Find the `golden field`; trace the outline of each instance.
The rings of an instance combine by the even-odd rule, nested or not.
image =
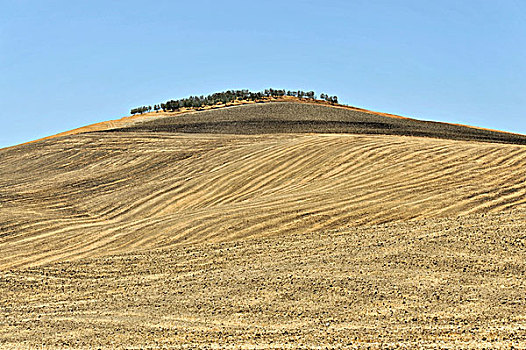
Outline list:
[[[142,121],[123,128],[63,136],[0,150],[0,346],[4,348],[175,348],[505,348],[526,346],[525,296],[526,192],[526,149],[523,136],[437,124],[412,124],[402,119],[351,113],[335,115],[332,107],[269,103]]]

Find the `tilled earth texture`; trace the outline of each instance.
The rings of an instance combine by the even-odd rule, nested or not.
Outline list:
[[[354,112],[331,107],[289,103],[269,103],[190,113],[138,122],[126,128],[62,136],[0,150],[0,349],[211,349],[391,349],[522,349],[526,348],[526,156],[523,136],[435,123],[425,136],[411,126],[403,133],[371,132],[371,118],[337,114]],[[378,123],[395,124],[407,120],[374,115]],[[246,120],[276,120],[266,129]],[[335,131],[330,121],[342,122]],[[359,117],[369,124],[358,127]]]

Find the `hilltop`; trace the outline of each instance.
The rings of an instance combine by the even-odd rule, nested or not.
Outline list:
[[[180,107],[171,109],[156,104],[156,110],[152,112],[152,106],[132,109],[133,115],[85,126],[33,141],[29,143],[65,136],[100,131],[152,131],[204,133],[262,134],[267,133],[341,133],[366,134],[384,134],[431,137],[464,140],[521,144],[526,144],[526,136],[519,134],[464,125],[422,120],[345,105],[332,102],[333,97],[325,95],[330,101],[308,98],[301,98],[294,96],[273,96],[269,95],[253,100],[234,99],[209,105]]]
[[[526,136],[453,124],[425,121],[377,113],[360,109],[292,100],[291,102],[253,104],[191,113],[186,113],[171,117],[154,118],[140,122],[128,127],[111,129],[111,131],[127,131],[197,133],[234,134],[314,133],[363,134],[374,134],[431,137],[455,140],[461,140],[526,144]]]

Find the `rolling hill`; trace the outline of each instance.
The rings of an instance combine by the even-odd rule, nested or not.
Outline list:
[[[0,150],[0,302],[5,311],[0,319],[0,344],[9,347],[36,346],[41,343],[54,347],[210,347],[224,344],[281,348],[416,346],[447,347],[509,346],[525,340],[524,235],[526,211],[526,136],[464,126],[388,116],[368,111],[294,102],[278,102],[246,105],[172,115],[159,113],[103,128],[96,128]]]

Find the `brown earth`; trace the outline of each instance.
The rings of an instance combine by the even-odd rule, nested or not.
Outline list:
[[[329,107],[284,103],[253,105],[200,112],[139,123],[117,130],[69,135],[0,150],[0,348],[160,348],[354,348],[505,348],[526,346],[525,294],[526,150],[519,135],[446,128],[417,126],[429,134],[424,137],[361,133],[358,123],[364,115],[328,113]],[[271,122],[263,134],[248,123],[266,113]],[[314,121],[343,121],[333,133]],[[200,122],[200,130],[178,130]],[[399,130],[411,130],[411,124],[396,124]],[[244,132],[231,133],[236,124]]]
[[[238,100],[224,104],[219,104],[211,106],[206,106],[198,108],[183,108],[179,111],[175,112],[162,111],[152,112],[123,117],[119,119],[105,121],[70,130],[36,140],[23,143],[26,144],[51,139],[64,136],[75,135],[90,132],[104,131],[132,127],[138,123],[171,117],[194,113],[198,111],[208,111],[253,104],[255,104],[255,101]],[[374,111],[347,105],[329,103],[325,101],[321,100],[300,99],[295,97],[284,96],[279,98],[269,97],[257,102],[264,102],[262,103],[275,102],[284,102],[309,105],[330,107],[332,110],[339,109],[356,112],[364,116],[385,117],[392,119],[402,119],[415,122],[422,124],[419,120],[398,115]],[[423,122],[430,125],[435,124],[451,129],[455,130],[459,127],[465,131],[465,128],[487,131],[491,133],[506,134],[511,135],[513,140],[517,139],[522,140],[519,144],[525,144],[524,139],[524,135],[473,126],[458,124],[435,122]],[[381,118],[382,122],[387,119]],[[213,117],[218,117],[215,113]],[[355,128],[355,132],[360,130]],[[429,135],[419,135],[423,137]],[[337,132],[345,132],[341,130]],[[513,141],[510,143],[518,143]]]
[[[319,133],[354,134],[371,134],[415,136],[461,140],[508,143],[526,145],[526,136],[452,124],[417,120],[408,118],[396,118],[357,109],[336,108],[332,106],[292,102],[280,102],[248,105],[182,114],[177,116],[145,119],[127,127],[110,129],[109,132],[133,132],[137,131],[156,132],[234,134]]]

